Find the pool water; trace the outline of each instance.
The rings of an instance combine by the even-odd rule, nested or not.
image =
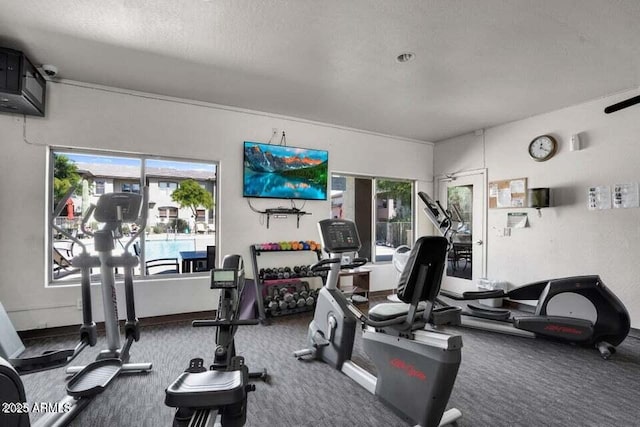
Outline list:
[[[147,240],[145,245],[146,257],[145,255],[146,260],[150,260],[162,258],[181,258],[179,252],[182,251],[195,251],[195,239],[187,239],[185,240]]]

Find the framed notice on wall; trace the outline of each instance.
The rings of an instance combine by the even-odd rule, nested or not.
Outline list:
[[[527,178],[515,178],[517,179],[512,179],[489,182],[489,208],[522,208],[527,206]]]

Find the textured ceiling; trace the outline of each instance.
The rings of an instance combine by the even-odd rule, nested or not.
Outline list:
[[[104,0],[100,2],[81,0],[5,0],[0,3],[0,45],[25,50],[35,64],[56,64],[63,78],[270,112],[432,142],[640,86],[640,1],[636,0],[288,0]],[[408,51],[417,54],[414,61],[403,64],[395,62],[396,55]]]

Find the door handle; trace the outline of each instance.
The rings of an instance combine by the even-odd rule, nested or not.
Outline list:
[[[478,240],[475,242],[473,242],[477,245],[482,245],[483,243],[483,241],[482,240]]]

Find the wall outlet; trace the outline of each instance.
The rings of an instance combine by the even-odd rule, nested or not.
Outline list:
[[[511,228],[507,227],[503,228],[501,228],[497,229],[497,236],[500,237],[510,237],[511,235]]]
[[[81,298],[78,298],[77,301],[76,306],[78,310],[82,310],[83,306],[83,302]]]

